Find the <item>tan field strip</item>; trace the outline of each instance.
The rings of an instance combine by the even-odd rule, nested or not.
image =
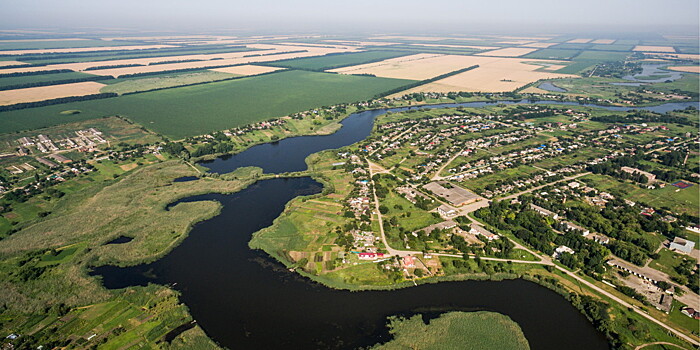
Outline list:
[[[413,46],[432,47],[436,47],[457,48],[469,48],[483,50],[490,50],[499,49],[499,47],[487,46],[462,45],[437,44],[421,44],[415,43],[417,44],[409,44]]]
[[[175,70],[212,67],[230,65],[236,65],[298,58],[318,56],[336,52],[348,52],[353,50],[330,49],[322,48],[310,48],[305,52],[282,53],[286,51],[296,51],[302,47],[289,47],[290,49],[283,51],[279,54],[264,56],[238,57],[223,59],[165,64],[117,68],[98,70],[90,70],[88,73],[98,75],[108,75],[116,77],[131,74],[158,72]],[[246,54],[250,55],[250,51]]]
[[[7,66],[25,65],[28,64],[23,62],[17,61],[0,61],[0,67]]]
[[[271,61],[291,58],[317,56],[332,53],[357,51],[358,48],[341,49],[337,48],[321,48],[264,44],[252,44],[246,46],[267,51],[254,51],[211,54],[198,54],[178,56],[152,57],[146,58],[88,62],[83,62],[51,65],[35,67],[22,67],[7,69],[0,69],[0,74],[22,72],[46,71],[50,70],[67,69],[75,71],[82,71],[90,67],[124,65],[142,65],[136,67],[132,67],[87,71],[91,74],[102,75],[119,75],[146,72],[153,72],[173,70],[249,63]],[[200,60],[193,62],[184,62],[147,66],[151,63],[170,61],[182,61],[184,60]],[[251,55],[277,53],[281,53],[276,55],[244,57]],[[290,54],[282,54],[291,51],[307,51]]]
[[[534,37],[514,36],[491,36],[499,39],[506,40],[527,40],[534,41],[547,40],[552,38],[550,37]]]
[[[101,47],[68,48],[48,49],[37,49],[15,50],[10,50],[0,51],[0,54],[5,55],[39,54],[48,53],[74,53],[83,52],[104,51],[127,50],[133,50],[156,49],[178,47],[171,45],[140,45],[138,46],[123,46]]]
[[[538,42],[540,43],[535,42],[537,43],[524,44],[523,47],[540,48],[547,48],[554,45],[557,45],[557,43],[552,43]]]
[[[101,88],[106,85],[95,82],[82,82],[76,83],[57,85],[20,89],[0,91],[0,105],[8,105],[20,103],[34,102],[65,97],[81,96],[99,93]]]
[[[612,44],[617,40],[611,39],[597,39],[593,41],[590,43],[597,44]]]
[[[478,39],[473,39],[454,37],[443,37],[421,36],[399,36],[386,35],[382,36],[376,36],[369,38],[372,40],[400,40],[423,41],[436,41],[456,39],[463,40],[476,40]]]
[[[645,53],[646,56],[662,58],[674,58],[683,59],[696,60],[700,59],[700,54],[671,54],[649,53]]]
[[[438,55],[418,54],[379,62],[330,70],[335,72],[347,74],[371,74],[380,77],[403,79],[423,80],[478,64],[478,68],[397,94],[394,96],[412,92],[423,92],[432,91],[436,92],[469,91],[496,92],[509,91],[531,82],[543,79],[570,77],[577,76],[543,71],[542,67],[548,65],[550,70],[561,68],[564,62],[558,61],[512,58],[451,55]]]
[[[61,38],[59,39],[6,39],[0,40],[0,43],[7,42],[7,43],[14,42],[33,42],[54,41],[72,41],[87,40],[89,39],[79,38]]]
[[[634,51],[655,52],[661,52],[674,53],[676,52],[674,48],[669,46],[652,46],[638,45],[632,50]]]
[[[696,66],[678,66],[668,67],[668,69],[676,71],[686,72],[693,73],[700,73],[700,66]]]
[[[362,46],[380,46],[395,45],[400,43],[392,42],[386,42],[364,41],[356,41],[336,40],[323,40],[323,41],[331,43],[335,43],[343,45]]]
[[[478,53],[475,55],[486,56],[510,57],[518,57],[538,50],[535,48],[505,48],[496,50]]]
[[[496,43],[498,44],[511,45],[523,45],[531,43],[533,43],[533,41],[531,40],[508,40],[504,41],[500,41]]]
[[[244,76],[262,74],[277,71],[284,68],[262,66],[250,65],[242,65],[240,66],[227,67],[211,69],[211,71],[234,74],[237,75],[246,75]]]
[[[215,40],[234,39],[238,37],[234,36],[223,36],[201,35],[177,35],[173,36],[152,36],[118,37],[107,37],[101,38],[101,40],[108,41],[129,41],[133,40],[138,41],[165,40],[183,40],[188,39],[205,40]]]
[[[594,39],[586,38],[576,38],[578,39],[573,39],[566,42],[567,43],[576,43],[583,44],[591,42]]]

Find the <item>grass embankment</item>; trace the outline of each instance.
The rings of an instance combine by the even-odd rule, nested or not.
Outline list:
[[[110,115],[125,116],[149,129],[176,139],[203,134],[257,122],[323,106],[365,100],[384,92],[413,82],[408,80],[393,79],[300,71],[287,71],[266,75],[142,93],[98,100],[85,101],[3,112],[3,122],[0,126],[0,133],[8,133],[23,130],[33,129]],[[82,110],[78,115],[61,115],[65,110]]]
[[[507,349],[514,350],[530,348],[528,343],[520,327],[507,316],[491,312],[450,312],[442,315],[438,318],[432,320],[426,325],[419,314],[407,319],[399,318],[391,318],[389,324],[390,332],[395,339],[372,348],[376,350],[410,349],[421,350],[473,349],[486,350]]]

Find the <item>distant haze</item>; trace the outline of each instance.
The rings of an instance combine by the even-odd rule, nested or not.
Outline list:
[[[530,1],[516,0],[488,1],[434,0],[403,0],[397,1],[367,0],[340,1],[330,0],[268,0],[246,1],[202,0],[193,1],[173,0],[130,0],[108,1],[73,0],[5,0],[0,2],[0,29],[49,28],[77,29],[108,28],[127,30],[207,31],[226,30],[240,30],[266,32],[299,31],[352,32],[482,32],[539,33],[552,32],[586,32],[593,33],[616,32],[658,32],[698,34],[699,0],[669,0],[661,1],[639,0],[546,0]]]

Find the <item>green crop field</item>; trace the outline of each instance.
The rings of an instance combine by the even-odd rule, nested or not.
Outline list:
[[[452,312],[444,314],[437,318],[432,320],[426,325],[419,314],[407,319],[391,317],[389,327],[394,339],[386,343],[373,347],[376,350],[411,349],[475,349],[484,350],[509,349],[513,350],[530,348],[528,343],[520,327],[508,317],[497,313],[496,312]]]
[[[555,49],[542,49],[529,54],[523,57],[529,58],[548,59],[568,59],[578,54],[579,50]]]
[[[0,77],[0,88],[11,86],[24,84],[45,83],[64,80],[85,78],[90,77],[96,77],[95,75],[77,72],[68,72],[64,73],[44,74],[37,75],[33,75],[12,77]]]
[[[366,100],[380,93],[413,82],[405,80],[299,71],[289,71],[268,75],[136,94],[104,99],[62,104],[0,113],[4,121],[0,126],[0,133],[5,133],[45,127],[111,115],[124,116],[154,131],[177,139],[243,125],[282,116],[320,106]],[[79,114],[63,115],[59,112],[79,109]]]
[[[102,88],[99,92],[112,92],[121,94],[180,86],[211,82],[215,81],[224,80],[240,76],[235,74],[205,70],[193,72],[163,74],[141,78],[132,78],[107,80],[104,83],[109,84]]]
[[[602,61],[616,61],[623,60],[630,54],[626,52],[617,52],[595,51],[584,51],[574,58],[575,61],[591,60]]]
[[[328,55],[319,57],[302,58],[278,61],[265,64],[271,66],[313,70],[323,70],[378,61],[407,55],[410,53],[393,51],[368,51],[366,52]]]

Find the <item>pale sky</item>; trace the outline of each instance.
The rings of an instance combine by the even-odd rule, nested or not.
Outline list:
[[[473,31],[496,32],[571,32],[584,31],[607,32],[683,32],[698,33],[700,9],[698,0],[532,0],[478,0],[402,0],[398,1],[366,0],[256,0],[250,1],[198,0],[192,1],[174,0],[0,0],[0,29],[36,28],[106,28],[168,30],[207,30],[240,29],[256,31],[344,31],[371,32],[383,31],[426,32]]]

